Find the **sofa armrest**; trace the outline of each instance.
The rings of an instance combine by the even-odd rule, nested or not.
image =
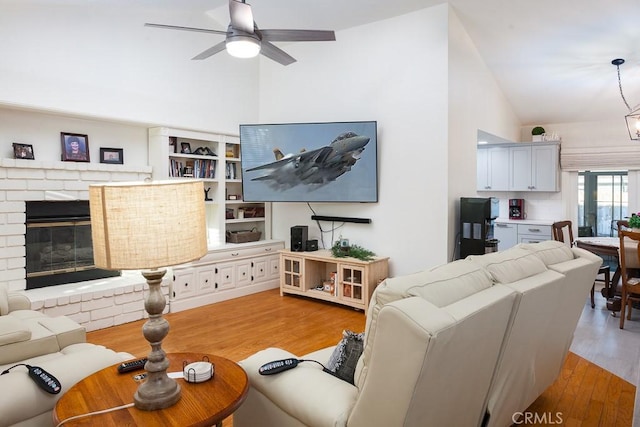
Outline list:
[[[8,292],[8,304],[9,312],[20,310],[31,310],[31,301],[25,295],[15,292]]]
[[[264,364],[272,361],[296,356],[284,350],[273,348],[269,348],[259,352],[240,362],[240,364],[247,373],[251,388],[265,396],[269,402],[302,424],[312,426],[326,426],[345,425],[359,392],[356,387],[328,373],[324,372],[318,364],[311,362],[300,363],[296,368],[273,375],[263,376],[258,373],[258,368]],[[242,412],[260,410],[244,403],[238,410]],[[242,419],[244,415],[240,414],[238,418]],[[236,416],[234,413],[234,426]]]
[[[80,380],[103,368],[119,363],[132,355],[125,353],[117,353],[102,346],[86,343],[71,345],[62,351],[22,361],[22,362],[41,367],[56,377],[62,386],[62,392],[58,394],[48,394],[42,390],[29,378],[27,368],[20,366],[13,369],[7,374],[0,376],[0,389],[4,391],[0,402],[0,427],[4,427],[17,425],[24,426],[53,426],[51,412],[59,398]],[[47,419],[47,424],[41,423],[41,419]]]
[[[10,316],[2,316],[0,319],[0,347],[9,344],[14,344],[19,342],[28,341],[31,337],[31,331],[20,321]]]

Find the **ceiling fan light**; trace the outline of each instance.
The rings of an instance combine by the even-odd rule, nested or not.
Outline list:
[[[239,58],[251,58],[257,56],[260,52],[261,46],[259,41],[252,37],[244,36],[235,36],[227,39],[226,44],[226,51],[232,56]]]

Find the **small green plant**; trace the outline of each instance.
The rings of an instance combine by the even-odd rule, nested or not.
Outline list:
[[[542,135],[545,133],[545,129],[544,128],[540,126],[537,126],[533,128],[531,133],[535,136]]]
[[[640,228],[640,212],[638,213],[632,213],[632,214],[628,221],[629,227],[630,228]]]
[[[347,248],[342,247],[341,242],[342,239],[338,239],[334,244],[331,249],[332,255],[338,258],[348,257],[352,257],[364,261],[368,261],[372,260],[375,255],[375,253],[362,247],[358,245],[352,245]]]

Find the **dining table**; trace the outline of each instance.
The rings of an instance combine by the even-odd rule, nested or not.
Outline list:
[[[621,268],[619,260],[619,255],[620,241],[619,237],[597,236],[599,237],[577,237],[574,242],[575,246],[586,250],[600,256],[610,256],[615,258],[617,266],[610,283],[610,287],[603,290],[603,296],[606,298],[611,298],[618,294],[617,289],[621,274]]]

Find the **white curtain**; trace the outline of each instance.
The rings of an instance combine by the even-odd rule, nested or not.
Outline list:
[[[618,170],[640,170],[640,147],[620,147],[602,146],[585,148],[587,147],[575,148],[561,147],[560,158],[561,169],[564,171],[607,170],[605,171]]]

